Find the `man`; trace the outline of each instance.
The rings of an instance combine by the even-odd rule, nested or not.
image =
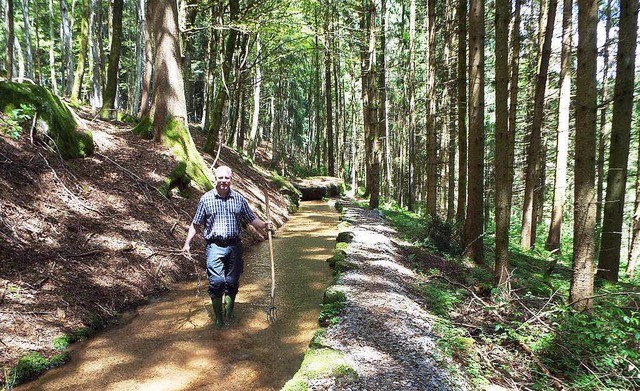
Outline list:
[[[239,237],[243,223],[248,223],[258,229],[272,229],[272,224],[257,218],[242,195],[231,189],[232,171],[228,166],[220,166],[215,170],[216,180],[216,187],[203,195],[199,201],[195,215],[188,231],[182,251],[189,252],[191,241],[198,231],[203,230],[203,236],[207,243],[205,248],[206,264],[206,272],[209,283],[209,294],[212,300],[216,327],[220,328],[223,324],[223,316],[222,299],[224,295],[226,317],[231,318],[236,295],[239,287],[239,279],[243,270],[242,245]]]

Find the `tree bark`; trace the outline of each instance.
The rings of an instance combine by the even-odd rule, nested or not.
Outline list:
[[[633,105],[634,81],[638,11],[638,0],[620,0],[620,14],[618,48],[616,66],[616,76],[614,90],[614,97],[608,172],[601,242],[597,275],[610,281],[617,281],[619,275],[624,207],[626,188],[628,161]]]
[[[212,174],[196,148],[187,126],[187,113],[179,43],[178,14],[176,2],[171,0],[154,0],[148,4],[151,9],[155,46],[155,67],[153,109],[153,129],[154,139],[167,145],[184,166],[185,173],[202,188],[209,189],[213,188],[214,179]]]
[[[458,18],[458,53],[457,57],[458,61],[457,68],[457,112],[458,121],[457,125],[458,135],[458,190],[456,220],[458,225],[462,226],[466,218],[468,173],[467,168],[468,141],[467,132],[467,72],[468,60],[466,52],[467,50],[467,10],[468,0],[459,0],[457,8]]]
[[[114,0],[113,5],[112,34],[111,47],[109,55],[107,75],[106,85],[104,93],[104,101],[100,111],[100,117],[106,119],[111,119],[116,117],[114,112],[118,83],[119,64],[120,60],[122,36],[122,24],[123,0]]]
[[[5,67],[7,74],[7,79],[11,81],[14,75],[13,71],[14,63],[14,45],[15,41],[14,20],[14,11],[13,0],[7,0],[7,9],[5,21],[5,26],[7,37],[7,47],[5,61]]]
[[[610,130],[610,124],[607,120],[607,115],[610,105],[609,99],[610,85],[610,63],[609,46],[611,45],[610,34],[612,26],[612,0],[607,0],[605,8],[605,14],[604,43],[602,49],[603,64],[601,90],[600,96],[601,101],[599,130],[597,134],[598,140],[596,178],[596,195],[597,199],[596,206],[596,227],[601,227],[603,206],[604,184],[606,153],[606,146]],[[596,249],[600,243],[597,240]]]
[[[230,77],[233,61],[233,56],[235,51],[237,35],[237,31],[234,24],[237,20],[239,9],[239,0],[230,0],[229,5],[230,13],[229,18],[229,22],[231,26],[227,39],[222,67],[221,83],[219,83],[213,108],[211,114],[210,126],[208,130],[207,140],[204,149],[206,152],[215,153],[218,147],[218,142],[223,125],[224,109],[229,99],[228,90],[230,83]]]
[[[100,31],[101,21],[100,0],[90,0],[89,29],[89,44],[91,55],[92,81],[92,85],[90,97],[90,102],[93,111],[97,111],[102,106],[103,98],[102,92],[103,80],[101,54],[101,45],[97,42],[101,41]]]
[[[549,0],[546,17],[545,30],[541,37],[542,42],[542,49],[538,59],[536,88],[535,89],[533,118],[529,138],[529,146],[527,150],[527,166],[525,176],[525,189],[522,219],[521,246],[526,249],[534,247],[536,234],[536,217],[537,211],[535,206],[542,207],[536,203],[540,179],[540,166],[539,161],[541,156],[542,138],[541,130],[544,111],[545,96],[549,64],[557,4],[557,0]]]
[[[415,156],[414,149],[416,130],[415,84],[416,82],[415,54],[416,38],[416,9],[415,0],[410,0],[409,35],[409,79],[407,82],[409,106],[409,137],[407,149],[408,170],[406,192],[407,190],[407,207],[409,211],[413,211],[415,207]]]
[[[32,47],[31,30],[31,26],[29,12],[29,0],[22,0],[23,24],[25,41],[26,63],[26,77],[32,80],[34,79],[33,64],[33,54]]]
[[[483,210],[484,166],[484,38],[485,31],[484,20],[484,0],[471,0],[469,15],[469,138],[468,174],[469,176],[468,207],[464,228],[464,239],[465,249],[462,256],[471,258],[478,264],[483,263]]]
[[[78,38],[79,42],[79,46],[78,57],[73,82],[72,90],[70,98],[71,102],[80,102],[80,95],[83,83],[85,72],[85,65],[87,61],[87,56],[89,36],[89,6],[90,8],[89,0],[82,0],[82,8],[83,6],[81,22],[80,33]]]
[[[549,233],[546,241],[545,248],[550,251],[560,251],[563,211],[567,182],[567,170],[569,139],[569,132],[571,93],[571,55],[573,30],[572,26],[573,10],[573,0],[564,0],[563,7],[563,17],[562,24],[563,28],[561,58],[560,85],[556,157],[556,166],[554,184],[553,202]]]
[[[332,41],[331,38],[332,33],[330,30],[330,16],[328,11],[325,15],[324,27],[325,39],[325,54],[324,59],[325,87],[326,121],[325,119],[326,129],[326,137],[328,145],[328,154],[327,158],[328,168],[328,174],[334,177],[336,173],[335,162],[334,140],[333,117],[332,92],[332,82],[331,71],[332,67],[331,50]]]
[[[590,310],[593,304],[594,275],[595,229],[595,141],[597,100],[596,87],[597,39],[598,8],[597,0],[578,0],[578,40],[577,53],[575,129],[575,168],[573,250],[573,270],[570,286],[570,304],[577,310]]]
[[[74,67],[73,62],[72,39],[71,22],[69,19],[69,14],[67,0],[60,0],[61,9],[60,7],[61,17],[61,39],[63,44],[62,51],[62,74],[63,76],[62,83],[63,96],[69,96],[71,92]]]
[[[494,282],[497,287],[505,288],[508,281],[508,273],[509,258],[508,254],[512,183],[509,144],[510,138],[508,124],[509,72],[508,68],[509,58],[508,35],[510,11],[510,5],[509,0],[496,0],[495,11],[495,115],[495,220],[496,231],[495,248],[496,257],[494,269]]]

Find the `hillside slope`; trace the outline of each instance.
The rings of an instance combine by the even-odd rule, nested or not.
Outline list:
[[[131,134],[129,124],[104,122],[81,112],[96,142],[96,153],[89,158],[63,161],[56,154],[30,142],[28,133],[16,140],[0,135],[0,346],[0,386],[5,383],[6,370],[15,364],[19,358],[31,352],[38,352],[47,358],[56,353],[51,341],[57,336],[71,333],[81,327],[100,328],[119,311],[143,303],[147,298],[167,290],[172,282],[189,278],[194,272],[193,262],[179,253],[198,199],[202,193],[190,187],[187,197],[176,195],[166,199],[157,189],[176,163],[161,144],[139,139]],[[234,188],[242,192],[260,217],[264,217],[264,191],[268,192],[271,204],[271,217],[277,227],[288,218],[288,201],[270,180],[266,171],[249,165],[235,152],[223,148],[219,164],[227,164],[234,169]],[[248,244],[265,239],[249,226],[242,241]],[[191,251],[201,255],[204,242],[195,239]],[[213,160],[208,155],[204,157],[210,165]]]

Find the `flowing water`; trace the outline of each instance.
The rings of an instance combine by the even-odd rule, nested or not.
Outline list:
[[[333,254],[338,213],[331,206],[320,202],[304,202],[301,208],[273,237],[273,247],[276,270],[276,320],[270,324],[267,316],[270,302],[271,280],[268,241],[263,242],[244,251],[245,268],[234,312],[235,320],[220,330],[213,328],[211,304],[207,294],[207,283],[202,270],[200,280],[178,285],[161,299],[124,316],[122,323],[86,341],[72,346],[70,362],[19,388],[26,390],[278,390],[299,368],[306,348],[316,328],[323,292],[330,282],[332,273],[324,260]]]

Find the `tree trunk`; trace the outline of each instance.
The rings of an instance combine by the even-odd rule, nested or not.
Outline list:
[[[609,74],[610,64],[609,46],[611,45],[610,34],[612,26],[612,13],[611,8],[612,4],[612,0],[607,0],[605,8],[605,14],[604,43],[602,49],[603,66],[602,77],[600,117],[599,130],[597,134],[598,139],[596,179],[596,227],[601,227],[603,204],[605,160],[606,146],[610,130],[610,124],[606,117],[610,106],[609,102],[610,78]],[[595,247],[598,248],[598,240]]]
[[[465,248],[463,256],[471,258],[478,264],[483,263],[483,208],[484,164],[484,36],[485,32],[484,21],[484,0],[471,0],[469,15],[469,139],[468,173],[469,177],[468,202],[468,208],[464,228],[464,240]]]
[[[326,120],[325,118],[326,130],[326,137],[328,145],[328,157],[327,161],[328,165],[328,174],[331,176],[335,176],[335,161],[334,140],[332,94],[332,80],[331,73],[332,65],[331,54],[332,44],[330,26],[330,17],[328,11],[325,15],[324,27],[325,37],[325,52],[324,61],[325,83]]]
[[[31,26],[29,14],[29,0],[22,0],[23,24],[25,41],[26,63],[26,77],[32,80],[34,79],[33,64],[32,40],[31,37]]]
[[[102,87],[103,83],[102,66],[100,48],[101,46],[97,42],[101,40],[100,31],[101,21],[100,0],[90,0],[89,29],[89,44],[91,55],[92,81],[92,85],[90,97],[90,102],[93,111],[97,111],[102,105]]]
[[[71,102],[79,102],[85,71],[85,65],[87,61],[87,56],[89,36],[89,6],[90,8],[89,0],[82,0],[82,4],[83,10],[82,14],[79,40],[79,45],[78,58],[76,68],[74,75],[72,90],[70,98]]]
[[[154,0],[147,5],[151,8],[153,24],[155,47],[155,67],[153,110],[153,132],[155,141],[162,140],[179,160],[184,168],[185,173],[201,187],[205,189],[212,189],[214,181],[213,175],[197,150],[187,127],[187,113],[182,72],[181,70],[177,5],[175,1],[167,0]]]
[[[14,11],[13,0],[7,0],[7,9],[5,21],[5,25],[7,40],[7,48],[5,60],[5,66],[7,73],[7,79],[11,81],[14,75],[13,71],[14,63],[14,45],[15,41],[14,22]]]
[[[53,92],[57,94],[59,93],[57,84],[56,71],[55,73],[56,67],[55,56],[54,45],[49,45],[49,62],[50,76],[51,88]],[[49,23],[49,38],[51,42],[54,42],[55,37],[54,30],[54,23]],[[53,5],[53,0],[49,0],[49,14],[50,20],[54,20]],[[11,19],[7,17],[7,22]],[[9,0],[10,4],[12,0]]]
[[[69,96],[71,92],[74,67],[73,62],[72,39],[71,22],[69,19],[69,14],[67,0],[60,0],[61,8],[60,7],[61,16],[61,37],[63,45],[62,50],[62,73],[63,77],[62,82],[62,90],[64,96]]]
[[[468,173],[467,172],[467,160],[468,148],[467,125],[467,73],[468,59],[466,54],[468,37],[467,32],[467,10],[468,0],[459,0],[457,8],[458,18],[458,53],[457,57],[458,61],[457,68],[457,104],[458,122],[457,126],[458,134],[458,190],[456,220],[458,225],[462,226],[466,218]]]
[[[407,190],[407,207],[409,211],[413,211],[415,207],[415,156],[414,149],[416,129],[415,85],[416,81],[415,50],[416,44],[416,9],[415,0],[410,0],[409,35],[409,79],[407,82],[409,106],[409,137],[407,151],[408,168],[406,192]]]
[[[223,125],[224,108],[229,98],[228,91],[233,60],[233,56],[235,51],[237,35],[237,31],[234,25],[237,19],[239,11],[239,0],[230,0],[229,5],[230,10],[229,21],[232,27],[229,31],[227,39],[222,69],[221,82],[218,86],[216,94],[214,106],[211,113],[210,125],[204,150],[210,153],[215,153],[218,147],[218,142]]]
[[[604,207],[604,214],[597,275],[610,281],[617,281],[620,265],[622,231],[627,174],[633,103],[635,62],[637,34],[638,0],[620,0],[620,11],[619,34],[615,84],[609,160],[609,168],[607,177],[606,200]]]
[[[508,268],[509,260],[508,253],[511,207],[510,203],[512,187],[511,168],[509,149],[508,106],[509,88],[509,72],[508,68],[509,58],[508,36],[510,9],[509,0],[496,0],[495,29],[495,136],[495,224],[496,228],[494,280],[495,286],[504,288],[508,281]]]
[[[112,34],[111,46],[109,55],[106,85],[104,95],[104,101],[100,113],[100,117],[104,119],[109,119],[116,118],[115,111],[114,113],[118,84],[119,64],[121,51],[122,31],[123,0],[114,0],[113,5]]]
[[[365,146],[367,179],[367,191],[369,194],[369,208],[374,209],[379,206],[380,184],[380,153],[378,129],[378,120],[376,86],[376,13],[377,13],[375,0],[365,0],[366,19],[365,23],[366,29],[367,43],[362,48],[367,51],[363,53],[363,86],[362,86],[364,93],[363,110],[365,121]]]
[[[538,59],[536,88],[535,89],[533,118],[531,127],[527,152],[527,166],[525,176],[525,190],[522,220],[521,247],[526,249],[534,247],[536,234],[536,198],[540,182],[540,164],[542,141],[541,129],[544,112],[545,96],[549,64],[557,4],[557,0],[549,0],[544,33],[541,37],[542,43],[542,49]]]
[[[633,278],[640,258],[640,175],[636,176],[634,209],[632,231],[632,239],[630,247],[631,247],[626,271],[627,277],[631,279]],[[640,159],[637,160],[637,169],[640,173]],[[637,109],[640,109],[640,100],[638,103]],[[640,152],[640,148],[637,151]]]
[[[557,145],[556,152],[556,166],[554,184],[553,203],[549,233],[546,241],[545,248],[550,251],[560,251],[563,210],[567,183],[567,170],[569,139],[570,105],[571,103],[571,55],[573,30],[572,26],[573,10],[573,0],[564,0],[563,9],[563,17],[562,24],[563,28],[561,58],[560,85],[560,91],[558,115]]]
[[[135,70],[134,91],[132,99],[132,108],[131,112],[135,114],[140,113],[141,107],[142,86],[143,84],[145,68],[145,34],[140,34],[140,32],[144,32],[146,27],[146,1],[142,0],[136,0],[136,13],[137,31],[139,32],[136,38],[135,55],[135,62],[136,66]]]
[[[253,158],[255,154],[256,148],[259,141],[258,139],[259,135],[258,130],[259,122],[262,76],[260,62],[258,61],[255,66],[255,76],[253,100],[253,109],[251,130],[249,138],[248,155]],[[260,58],[262,51],[259,32],[256,37],[256,58]]]
[[[595,136],[597,103],[596,84],[597,38],[598,8],[596,0],[578,0],[578,38],[576,83],[575,138],[575,167],[573,250],[573,270],[570,286],[570,304],[577,310],[590,310],[593,304],[594,275],[595,225],[595,196],[594,192],[595,170]]]
[[[427,75],[426,97],[427,101],[426,113],[427,167],[426,212],[434,218],[437,214],[437,203],[438,165],[438,151],[439,149],[435,118],[436,114],[435,80],[436,66],[435,11],[435,0],[426,0],[427,12],[427,16],[425,19],[427,39],[426,61]]]
[[[379,67],[379,80],[378,85],[380,106],[379,117],[380,115],[379,126],[382,128],[377,132],[384,137],[384,170],[385,174],[384,185],[385,202],[390,202],[392,184],[391,161],[391,151],[389,127],[388,114],[387,80],[386,59],[387,51],[386,47],[387,23],[388,14],[387,9],[387,2],[382,0],[381,6],[380,51],[378,59]]]

